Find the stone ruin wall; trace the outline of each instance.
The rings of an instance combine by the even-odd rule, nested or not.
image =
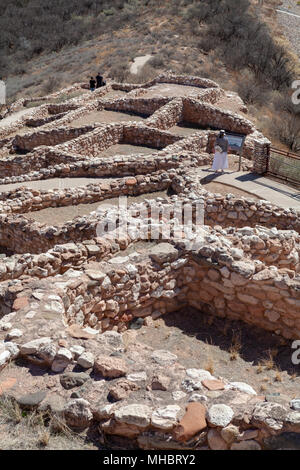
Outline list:
[[[96,229],[98,222],[97,217],[90,217],[90,220],[83,219],[82,223],[76,219],[67,223],[60,227],[54,227],[33,222],[21,216],[9,216],[7,211],[0,218],[0,226],[1,246],[18,253],[39,253],[47,251],[55,245],[61,243],[65,243],[71,240],[84,240],[96,236]],[[38,195],[32,197],[29,191],[29,198],[25,199],[20,203],[16,200],[12,200],[11,208],[14,213],[19,212],[23,214],[30,211],[35,211],[51,207],[58,207],[89,203],[99,202],[113,197],[124,196],[137,195],[145,193],[165,190],[170,186],[171,180],[168,173],[160,173],[145,177],[139,177],[121,181],[117,181],[113,187],[108,184],[97,185],[80,188],[75,188],[71,193],[69,189],[53,192],[37,192]],[[138,180],[142,180],[142,184],[138,184]]]
[[[21,135],[17,135],[12,141],[12,145],[16,151],[27,151],[29,152],[40,146],[55,146],[68,141],[75,139],[83,134],[87,133],[93,130],[95,126],[89,125],[78,128],[77,127],[73,128],[57,127],[57,128],[45,131],[37,131],[33,133]]]
[[[300,337],[300,324],[298,316],[299,306],[299,281],[281,275],[277,268],[273,268],[248,260],[235,259],[235,252],[220,250],[217,243],[206,243],[196,252],[168,246],[167,253],[159,253],[160,244],[153,249],[153,253],[143,258],[114,258],[108,263],[101,262],[95,271],[95,282],[89,284],[89,266],[84,271],[80,285],[80,291],[72,287],[64,292],[68,298],[65,308],[65,313],[68,323],[86,324],[103,332],[116,326],[122,332],[134,317],[158,316],[175,311],[187,305],[220,317],[243,321],[291,339]],[[59,249],[51,253],[58,256]],[[62,245],[60,256],[64,256]],[[32,310],[33,307],[27,306],[26,310]],[[56,257],[56,262],[60,265],[60,260]],[[5,286],[3,295],[5,299]]]
[[[43,113],[52,112],[61,114],[67,112],[63,117],[44,125],[41,130],[54,129],[58,126],[64,125],[79,117],[95,109],[109,109],[119,111],[127,111],[150,116],[145,124],[165,130],[168,125],[172,126],[178,123],[181,117],[192,123],[199,124],[199,115],[202,126],[219,124],[217,125],[232,131],[247,134],[243,156],[254,161],[255,172],[262,173],[266,170],[266,158],[268,154],[270,143],[255,131],[252,124],[240,116],[215,108],[208,104],[198,102],[192,98],[175,99],[175,107],[171,102],[171,98],[138,98],[138,95],[155,83],[178,83],[189,85],[195,81],[203,95],[202,100],[213,103],[224,93],[217,85],[210,81],[200,80],[195,77],[176,77],[171,74],[165,74],[142,87],[132,86],[130,93],[135,93],[137,97],[133,98],[127,97],[115,100],[105,100],[105,94],[112,89],[126,89],[127,92],[130,88],[116,84],[109,85],[109,89],[97,91],[97,99],[85,105],[81,98],[73,98],[69,104],[58,104],[42,105]],[[42,120],[41,110],[33,110],[30,116],[26,116],[22,121],[30,123],[37,117]],[[180,101],[184,104],[181,111],[176,109]],[[18,121],[10,132],[22,124]],[[168,105],[169,103],[172,117],[168,113]],[[92,97],[87,93],[88,102]],[[166,105],[166,111],[162,108]],[[50,119],[45,115],[44,119]],[[208,86],[208,89],[202,88]]]
[[[221,127],[248,131],[243,154],[253,161],[255,171],[263,173],[269,142],[239,116],[226,114],[207,103],[223,92],[212,82],[194,77],[177,77],[168,73],[145,85],[113,84],[110,89],[123,89],[129,92],[133,112],[139,112],[139,103],[149,117],[143,124],[97,126],[89,133],[89,127],[69,130],[76,138],[68,139],[68,133],[56,128],[95,110],[105,109],[113,101],[123,107],[126,100],[105,100],[106,90],[101,90],[96,100],[91,96],[73,98],[71,105],[52,107],[56,121],[50,122],[48,105],[27,115],[17,126],[43,123],[43,128],[16,139],[24,150],[32,150],[29,154],[18,157],[8,157],[3,166],[4,183],[63,176],[120,176],[121,180],[68,190],[38,191],[23,188],[0,194],[0,235],[7,248],[26,252],[1,258],[0,267],[0,312],[15,329],[21,326],[24,331],[19,344],[10,342],[4,352],[1,340],[13,333],[0,328],[0,371],[13,356],[46,366],[55,372],[64,361],[62,348],[57,347],[62,330],[69,343],[78,348],[83,342],[68,335],[69,328],[76,325],[94,335],[85,343],[85,363],[96,375],[101,369],[101,360],[93,357],[96,342],[109,357],[113,351],[123,358],[128,348],[107,348],[105,341],[121,345],[120,335],[134,318],[144,317],[146,323],[181,307],[191,307],[225,319],[239,320],[290,339],[300,339],[299,214],[296,210],[279,208],[267,202],[209,193],[194,181],[192,169],[212,161],[209,151],[216,135],[216,131],[204,131],[186,139],[174,138],[159,130],[166,130],[186,118],[203,117],[207,126],[214,115]],[[204,200],[205,230],[194,247],[184,240],[164,238],[167,223],[161,218],[162,236],[159,243],[149,234],[149,251],[144,255],[133,252],[129,255],[123,252],[139,240],[132,235],[126,234],[117,237],[109,233],[98,238],[95,229],[97,223],[107,220],[107,212],[101,209],[96,220],[93,215],[75,219],[59,228],[25,221],[24,213],[44,208],[98,201],[126,194],[141,194],[168,188],[177,194],[167,201],[156,202],[160,207],[169,205],[177,200],[190,202]],[[248,384],[233,384],[220,377],[224,385],[224,393],[218,400],[231,396],[230,407],[223,404],[215,405],[204,386],[200,388],[203,400],[204,430],[197,438],[199,448],[262,448],[266,441],[287,432],[300,433],[299,413],[276,403],[264,402]],[[175,431],[184,413],[196,372],[206,379],[216,379],[208,372],[194,369],[186,370],[181,364],[165,362],[163,367],[176,375],[172,387],[185,398],[174,405],[175,398],[163,403],[165,408],[139,402],[133,392],[132,399],[111,403],[104,397],[103,402],[91,404],[80,398],[80,404],[86,412],[85,428],[94,420],[98,422],[100,435],[124,436],[143,449],[165,448],[167,442],[174,448],[190,449],[189,443],[180,444]],[[204,103],[200,105],[193,99],[166,99],[161,108],[149,111],[149,102],[143,96],[149,86],[169,82],[214,89],[201,91]],[[127,139],[130,143],[145,144],[164,149],[149,156],[118,156],[104,160],[93,157],[110,142],[119,143]],[[145,376],[145,390],[153,389],[153,356],[167,351],[156,351],[148,358],[140,357],[149,368]],[[232,413],[226,423],[217,422],[213,417],[214,405]],[[75,424],[72,409],[76,404],[69,402],[62,411],[69,424]],[[13,138],[6,138],[4,133],[2,156],[11,151]],[[83,364],[81,356],[71,353],[71,363]],[[229,438],[230,426],[242,433]],[[70,93],[83,88],[80,84],[68,89]],[[149,211],[144,226],[151,227]],[[125,380],[126,366],[120,376]],[[245,385],[249,396],[245,403]],[[183,384],[187,393],[179,392]],[[161,419],[165,411],[169,420]]]

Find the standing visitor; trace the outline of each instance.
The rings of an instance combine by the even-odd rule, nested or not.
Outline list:
[[[228,168],[228,159],[227,155],[229,147],[228,138],[227,138],[224,130],[221,130],[218,137],[216,138],[215,145],[215,153],[212,168],[212,170],[216,171],[221,170],[222,173],[224,171],[223,170]]]
[[[102,77],[99,72],[98,75],[97,74],[96,79],[97,83],[96,88],[99,88],[103,86],[104,85],[103,81],[103,77]]]
[[[96,82],[94,78],[92,77],[91,76],[90,83],[90,89],[91,91],[95,91],[96,86]]]

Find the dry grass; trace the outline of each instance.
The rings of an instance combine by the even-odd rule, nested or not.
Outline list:
[[[274,381],[277,382],[282,382],[283,380],[281,371],[278,369],[275,374]]]
[[[277,349],[275,350],[269,350],[266,358],[265,358],[260,361],[259,360],[258,367],[261,372],[263,369],[270,370],[275,370],[276,368],[274,357],[278,354],[278,350]]]
[[[207,361],[204,366],[204,369],[211,373],[213,375],[215,369],[214,362],[214,361],[212,357],[208,357]]]
[[[22,412],[18,404],[14,401],[4,396],[0,398],[0,422],[7,422],[11,423],[16,424],[20,423],[22,419]]]
[[[66,450],[67,449],[82,449],[85,445],[85,436],[77,433],[70,429],[65,422],[62,416],[57,415],[49,411],[42,412],[38,410],[28,411],[22,410],[16,402],[11,397],[2,396],[0,399],[0,414],[1,436],[1,448],[9,450],[26,449],[26,450],[33,449],[46,448]],[[91,443],[86,445],[90,447]]]
[[[237,360],[240,354],[241,348],[242,350],[241,336],[241,332],[234,332],[232,338],[232,343],[229,349],[230,356],[230,360]]]

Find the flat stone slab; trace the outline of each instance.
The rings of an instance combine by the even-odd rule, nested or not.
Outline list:
[[[85,373],[67,372],[60,376],[60,382],[62,386],[66,389],[69,389],[83,385],[89,378],[89,375]]]
[[[45,398],[47,394],[47,392],[43,391],[38,391],[38,392],[26,394],[17,399],[17,402],[21,408],[34,408],[38,406]]]

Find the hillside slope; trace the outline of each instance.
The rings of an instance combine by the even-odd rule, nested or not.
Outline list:
[[[300,135],[299,110],[292,106],[289,98],[291,81],[297,76],[295,64],[296,58],[287,50],[287,44],[282,35],[275,39],[280,32],[274,14],[274,6],[279,3],[275,0],[265,1],[266,9],[260,10],[254,0],[235,0],[144,0],[76,0],[72,2],[35,0],[8,0],[0,22],[1,37],[0,74],[7,79],[7,89],[9,102],[21,97],[43,95],[79,81],[88,81],[89,77],[100,71],[107,77],[120,81],[138,82],[153,78],[159,72],[170,70],[175,72],[195,74],[217,80],[224,88],[237,90],[250,107],[250,112],[264,132],[294,151],[300,151]],[[153,56],[137,75],[131,75],[130,68],[133,58],[148,54]],[[282,129],[282,124],[274,121],[273,117],[285,112],[284,119],[288,124],[288,129]],[[267,128],[271,119],[272,129]]]

